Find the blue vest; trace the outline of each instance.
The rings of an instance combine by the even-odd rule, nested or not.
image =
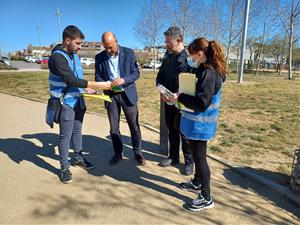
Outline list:
[[[212,101],[208,108],[203,112],[195,111],[197,112],[192,112],[182,111],[180,123],[180,130],[183,135],[188,138],[194,140],[204,140],[204,141],[212,139],[215,136],[217,128],[217,123],[220,109],[221,93],[221,88],[217,94],[212,97]]]
[[[61,98],[67,86],[65,82],[63,81],[62,77],[49,72],[49,78],[50,93],[51,97],[60,98]],[[73,87],[69,87],[67,91],[64,96],[63,100],[61,100],[61,103],[69,106],[73,108],[76,104],[78,100],[80,101],[84,99],[80,97],[83,91],[83,89],[81,88]],[[83,71],[81,63],[77,54],[74,54],[74,60],[72,60],[68,54],[60,50],[57,50],[52,53],[57,53],[61,54],[67,59],[69,66],[74,73],[75,76],[81,79],[83,78]]]

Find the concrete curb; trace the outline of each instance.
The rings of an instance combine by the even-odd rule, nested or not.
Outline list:
[[[209,154],[208,157],[215,161],[216,161],[232,169],[242,175],[244,175],[267,187],[276,192],[282,195],[290,202],[295,205],[295,206],[300,208],[300,194],[295,191],[287,187],[281,185],[273,181],[263,177],[255,173],[248,170],[245,166],[241,166],[235,165],[233,163],[223,159],[217,156]]]
[[[209,158],[230,168],[242,175],[244,175],[267,187],[276,192],[282,195],[289,201],[298,207],[300,207],[300,198],[299,193],[279,184],[274,182],[255,173],[248,170],[245,166],[241,166],[235,165],[231,162],[223,159],[217,156],[212,154],[208,154]],[[46,104],[46,102],[36,99],[22,96],[5,92],[1,91],[0,92],[1,93],[21,98]],[[159,134],[160,133],[159,129],[158,129],[146,124],[140,123],[140,125],[150,130]],[[107,117],[106,114],[97,113],[88,111],[86,112],[89,114],[97,115],[103,117]],[[125,119],[121,119],[122,123],[127,121]]]

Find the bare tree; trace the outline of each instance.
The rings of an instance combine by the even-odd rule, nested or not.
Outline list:
[[[231,48],[235,43],[235,42],[239,40],[239,36],[241,35],[242,27],[242,16],[244,12],[243,9],[244,1],[242,0],[226,0],[222,1],[219,1],[219,4],[222,4],[223,8],[221,12],[219,12],[221,15],[221,24],[222,42],[226,48],[226,64],[228,68],[229,60],[229,53],[231,52]],[[227,16],[230,15],[229,17]]]
[[[269,45],[264,46],[266,55],[270,57],[273,57],[276,64],[276,72],[278,72],[281,77],[282,67],[282,65],[286,59],[288,46],[288,38],[284,36],[282,36],[276,35],[271,41]]]
[[[258,38],[256,37],[251,37],[247,39],[246,44],[246,45],[249,50],[249,56],[248,69],[252,69],[254,59],[253,55],[254,57],[255,52],[257,52],[258,48]]]
[[[213,0],[207,5],[206,6],[206,10],[203,10],[205,18],[203,23],[204,35],[210,39],[213,39],[218,41],[223,44],[225,43],[223,39],[224,37],[224,32],[223,28],[224,24],[224,20],[222,14],[223,6],[219,0]]]
[[[300,0],[296,0],[280,1],[278,0],[276,5],[277,7],[278,16],[281,22],[283,28],[288,38],[288,51],[289,65],[288,78],[292,80],[293,74],[293,66],[292,62],[293,56],[293,48],[296,42],[299,40],[300,36],[300,28],[299,30],[300,22]]]
[[[235,68],[237,76],[239,73],[240,57],[241,43],[240,45],[241,41],[241,35],[237,36],[239,37],[237,43],[232,46],[231,47],[231,52],[235,54],[236,58]]]
[[[255,3],[255,9],[257,17],[260,24],[256,27],[256,36],[258,33],[257,43],[258,49],[256,50],[257,54],[257,60],[256,73],[254,74],[258,75],[262,56],[264,49],[265,44],[269,39],[271,35],[271,31],[276,27],[275,12],[275,8],[272,0],[257,0]],[[258,29],[257,28],[261,28],[261,31]]]
[[[148,46],[153,49],[154,69],[154,74],[156,71],[156,65],[155,67],[157,55],[156,51],[158,45],[161,43],[163,30],[165,26],[165,19],[164,15],[166,10],[167,5],[164,0],[149,0],[145,1],[140,13],[140,15],[137,20],[133,29],[138,40],[141,41],[144,45]]]
[[[190,40],[200,35],[203,36],[204,26],[200,25],[201,19],[201,17],[204,15],[200,13],[204,11],[202,7],[204,6],[204,1],[200,0],[171,0],[168,8],[169,8],[168,12],[169,16],[168,18],[170,25],[175,25],[180,27],[182,31],[183,35],[183,39],[187,42],[192,41]]]

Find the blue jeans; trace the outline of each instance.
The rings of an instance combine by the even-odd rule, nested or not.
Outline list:
[[[59,134],[59,139],[58,146],[60,158],[61,169],[68,169],[70,164],[68,160],[70,144],[72,144],[74,151],[74,156],[75,160],[83,160],[82,152],[82,124],[86,108],[80,108],[80,104],[76,104],[74,108],[67,105],[63,105],[60,117],[59,126],[60,129]]]

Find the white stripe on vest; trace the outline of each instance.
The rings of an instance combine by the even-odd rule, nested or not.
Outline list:
[[[214,116],[201,116],[189,114],[185,112],[182,112],[182,117],[187,118],[187,119],[199,122],[217,122],[218,118],[218,115]]]

